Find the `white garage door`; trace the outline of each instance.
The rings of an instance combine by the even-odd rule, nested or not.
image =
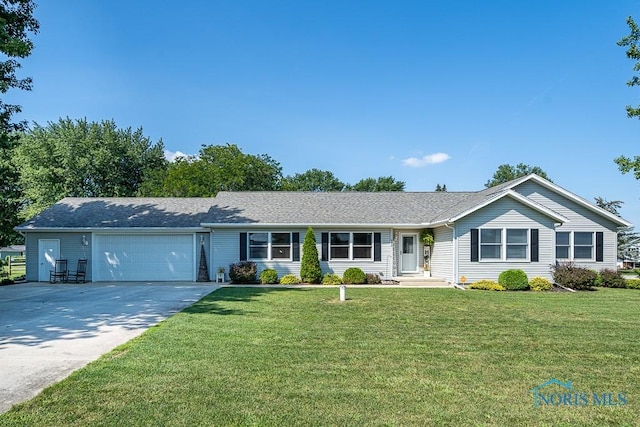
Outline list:
[[[194,236],[190,234],[145,235],[128,235],[95,235],[94,242],[94,281],[194,281],[195,268],[194,253]]]

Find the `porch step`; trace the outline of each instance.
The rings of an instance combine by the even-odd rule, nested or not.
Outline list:
[[[454,286],[452,284],[447,282],[444,278],[434,277],[429,277],[419,276],[401,276],[393,277],[392,280],[402,286],[409,286],[432,287],[445,287],[449,288]]]

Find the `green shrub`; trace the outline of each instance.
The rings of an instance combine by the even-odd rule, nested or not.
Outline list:
[[[379,275],[374,273],[367,273],[366,276],[366,283],[369,284],[380,284],[383,282],[382,281]]]
[[[261,272],[260,277],[260,282],[263,284],[277,284],[278,282],[278,274],[276,270],[274,269],[266,269]]]
[[[300,274],[301,280],[306,283],[320,283],[322,278],[322,274],[316,243],[315,235],[311,227],[308,227],[303,244],[303,249]]]
[[[596,284],[597,276],[598,276],[596,271],[577,266],[573,262],[559,263],[551,267],[552,276],[556,284],[576,290],[589,290]]]
[[[475,282],[468,285],[468,289],[484,290],[497,291],[505,291],[505,288],[501,285],[491,280],[481,280]]]
[[[322,283],[324,285],[338,285],[342,284],[342,280],[339,275],[331,273],[327,273],[323,276]]]
[[[230,264],[229,269],[229,276],[233,284],[234,283],[255,283],[257,274],[257,265],[253,262],[247,261],[243,261],[234,264]]]
[[[529,287],[534,291],[548,291],[552,289],[553,289],[553,285],[550,281],[545,278],[540,276],[536,276],[529,281]]]
[[[616,288],[624,288],[626,284],[624,277],[618,271],[610,269],[604,269],[600,271],[599,276],[600,280],[598,285],[603,287]]]
[[[280,279],[280,284],[285,285],[293,285],[301,283],[300,278],[292,274],[287,274]]]
[[[366,276],[362,269],[356,267],[352,267],[345,270],[342,280],[346,284],[362,284],[366,283]]]
[[[629,279],[627,280],[626,281],[626,288],[631,289],[639,289],[640,291],[640,279]]]
[[[511,270],[506,270],[501,273],[498,278],[498,283],[502,286],[507,290],[515,291],[520,290],[527,290],[529,287],[529,283],[528,278],[526,274],[523,270],[515,269],[509,269]]]

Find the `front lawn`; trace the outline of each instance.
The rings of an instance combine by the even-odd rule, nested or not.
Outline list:
[[[358,425],[550,425],[635,425],[640,417],[640,291],[613,289],[576,293],[491,292],[442,289],[394,289],[348,288],[346,302],[338,302],[338,289],[227,288],[216,292],[139,337],[1,416],[0,425],[26,425],[30,426],[77,425],[271,425],[275,426]],[[535,408],[531,389],[552,378],[573,383],[572,393],[613,393],[611,401],[619,404],[618,393],[623,393],[626,405],[607,406],[588,404],[543,405]],[[552,385],[546,391],[563,393],[567,391]]]

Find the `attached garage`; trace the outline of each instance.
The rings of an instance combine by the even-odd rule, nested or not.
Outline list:
[[[195,281],[196,274],[195,251],[195,234],[94,234],[93,243],[93,261],[94,281]]]

